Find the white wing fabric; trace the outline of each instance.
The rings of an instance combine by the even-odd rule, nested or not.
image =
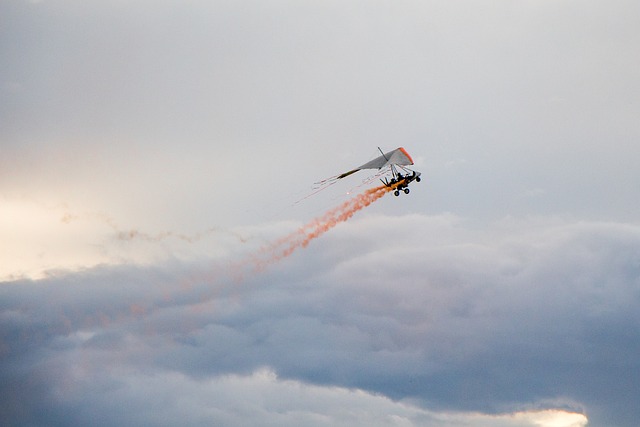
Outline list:
[[[404,166],[413,165],[413,160],[403,147],[399,147],[362,165],[357,168],[337,176],[337,180],[343,178],[363,169],[379,169],[391,165],[397,165]]]

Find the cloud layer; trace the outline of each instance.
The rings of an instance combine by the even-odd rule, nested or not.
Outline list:
[[[2,417],[9,422],[84,424],[90,419],[127,424],[183,419],[195,425],[214,419],[228,425],[242,425],[264,415],[267,423],[351,424],[358,419],[368,422],[384,412],[379,425],[393,425],[402,418],[416,425],[443,425],[442,417],[457,413],[449,424],[493,425],[475,412],[491,414],[546,409],[585,412],[594,425],[633,426],[639,415],[634,404],[639,381],[638,371],[640,260],[640,228],[626,224],[502,221],[489,233],[472,229],[453,216],[364,217],[336,230],[261,274],[239,276],[224,262],[207,267],[177,263],[153,268],[105,267],[28,282],[5,283],[2,287],[2,393],[6,398]],[[505,425],[530,425],[531,419],[517,421],[505,419]],[[113,409],[125,404],[129,418]],[[579,417],[573,425],[584,425]]]

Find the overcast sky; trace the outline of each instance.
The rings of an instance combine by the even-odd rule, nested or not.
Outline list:
[[[484,426],[637,427],[640,416],[640,149],[640,2],[545,0],[501,1],[124,1],[4,0],[0,4],[0,422],[4,425],[345,425]],[[372,174],[362,171],[309,198],[313,183],[357,166],[398,145],[406,148],[425,178],[399,199],[389,194],[285,259],[256,271],[250,262],[265,247],[374,184],[362,182]]]

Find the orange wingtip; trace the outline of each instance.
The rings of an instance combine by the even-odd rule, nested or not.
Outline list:
[[[400,150],[406,155],[409,160],[411,165],[415,164],[414,163],[412,158],[409,154],[404,148],[405,147],[399,147],[399,151]]]

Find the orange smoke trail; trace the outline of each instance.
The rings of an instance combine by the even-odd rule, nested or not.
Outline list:
[[[358,211],[368,206],[380,198],[388,192],[394,189],[383,185],[368,190],[346,201],[341,205],[329,211],[322,216],[313,220],[287,236],[261,249],[258,253],[251,258],[256,270],[262,270],[268,265],[289,256],[298,249],[306,247],[312,240],[320,236],[340,223],[348,220]]]

